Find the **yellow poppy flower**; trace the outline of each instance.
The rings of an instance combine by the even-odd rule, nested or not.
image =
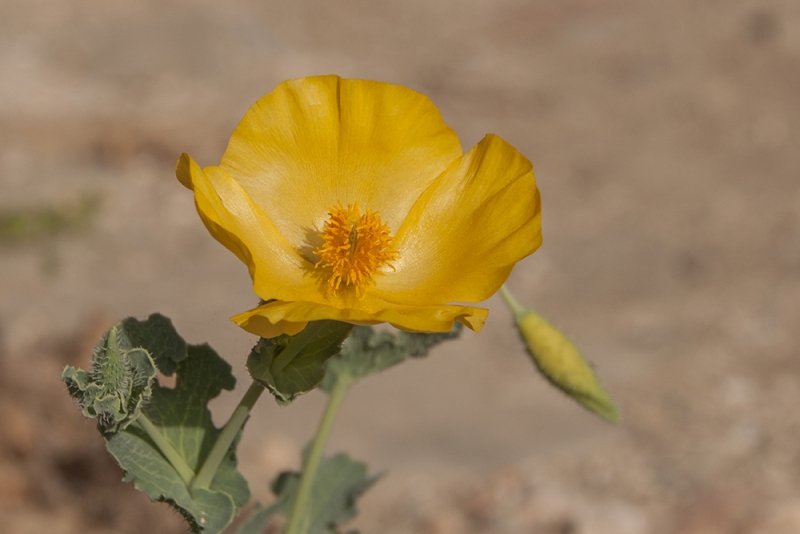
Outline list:
[[[231,318],[245,330],[263,337],[299,333],[309,321],[330,319],[359,324],[387,322],[405,331],[440,332],[449,330],[456,319],[477,332],[484,324],[488,310],[463,304],[484,301],[499,289],[516,262],[535,251],[541,243],[540,198],[530,162],[508,143],[490,133],[464,155],[456,135],[427,97],[404,87],[373,81],[341,79],[337,76],[321,76],[285,81],[250,108],[233,134],[219,166],[201,167],[184,153],[175,170],[181,183],[194,191],[197,209],[209,232],[248,266],[255,293],[267,303]]]

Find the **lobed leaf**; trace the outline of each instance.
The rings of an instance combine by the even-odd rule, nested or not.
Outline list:
[[[231,447],[208,488],[190,488],[190,479],[203,464],[221,431],[213,425],[207,403],[225,390],[232,390],[235,384],[230,365],[207,345],[187,345],[166,317],[154,313],[145,322],[129,318],[111,328],[95,351],[91,372],[65,368],[64,379],[71,394],[84,396],[81,401],[87,417],[96,412],[107,414],[131,405],[113,400],[122,398],[96,395],[94,390],[114,384],[125,392],[130,383],[131,391],[144,390],[142,383],[149,387],[147,395],[140,394],[135,416],[113,425],[104,423],[96,415],[108,449],[125,473],[124,481],[132,481],[153,500],[167,502],[178,510],[195,533],[217,534],[230,524],[240,507],[246,504],[250,496],[247,482],[236,467],[236,441]],[[165,375],[176,373],[175,388],[163,387],[154,379],[156,366]],[[151,362],[152,374],[142,373],[148,368],[146,362]],[[177,463],[185,468],[183,477]]]
[[[369,326],[356,326],[351,335],[345,342],[339,354],[328,361],[327,374],[321,386],[323,390],[330,392],[338,378],[354,381],[372,373],[378,372],[404,361],[408,357],[424,357],[432,347],[444,341],[459,337],[464,326],[457,322],[449,333],[417,333],[378,331]]]
[[[356,461],[344,453],[322,459],[315,476],[309,506],[306,513],[307,521],[306,534],[339,534],[338,525],[352,518],[357,514],[356,500],[379,479],[381,475],[369,477],[366,463]],[[299,484],[300,473],[287,471],[280,474],[272,483],[271,488],[276,497],[276,501],[268,507],[259,508],[240,529],[238,534],[258,534],[263,532],[267,524],[276,512],[286,516],[290,513]],[[311,449],[309,444],[304,453],[304,465],[307,453]],[[347,534],[357,534],[355,530]]]
[[[139,321],[131,317],[122,321],[122,327],[132,346],[141,347],[148,351],[162,374],[170,376],[175,372],[178,363],[188,357],[187,344],[177,332],[170,319],[160,313],[154,313],[145,321]]]

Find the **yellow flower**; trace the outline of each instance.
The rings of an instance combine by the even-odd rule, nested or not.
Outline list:
[[[244,329],[263,337],[299,333],[309,321],[331,319],[364,325],[386,322],[406,331],[440,332],[449,330],[456,319],[475,331],[482,329],[488,311],[461,303],[482,302],[497,291],[517,261],[535,251],[541,243],[540,197],[529,161],[504,140],[490,134],[464,155],[457,137],[428,98],[407,88],[380,82],[321,76],[285,81],[250,108],[233,134],[220,165],[203,168],[183,153],[176,168],[179,181],[194,192],[197,209],[210,233],[248,266],[255,293],[267,303],[231,318]]]

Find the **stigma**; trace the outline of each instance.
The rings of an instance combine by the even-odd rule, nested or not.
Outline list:
[[[335,294],[347,287],[353,287],[359,297],[363,297],[366,289],[373,281],[374,275],[383,274],[381,269],[385,267],[394,268],[391,262],[398,259],[399,255],[392,247],[392,239],[389,226],[383,223],[377,213],[368,210],[361,214],[358,203],[350,204],[344,207],[339,203],[329,209],[329,216],[320,235],[324,243],[312,252],[320,258],[314,267],[329,271],[328,285]]]

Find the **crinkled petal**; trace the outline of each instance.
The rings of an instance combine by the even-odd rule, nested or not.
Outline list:
[[[314,298],[319,292],[313,280],[303,274],[313,267],[295,251],[277,230],[269,218],[252,201],[243,189],[221,167],[207,167],[203,169],[187,155],[183,154],[178,162],[176,173],[181,183],[194,191],[197,210],[212,236],[234,253],[247,265],[254,283],[254,291],[263,298],[278,298],[296,300]]]
[[[221,164],[271,220],[288,242],[306,258],[313,261],[311,251],[320,244],[319,235],[328,216],[328,209],[338,203],[359,203],[362,210],[373,210],[395,233],[418,197],[462,152],[457,136],[443,121],[438,110],[426,96],[404,87],[375,81],[342,79],[337,76],[317,76],[283,82],[250,108],[233,134]]]
[[[369,311],[358,309],[341,309],[309,302],[296,302],[274,301],[232,317],[232,320],[245,330],[262,337],[269,338],[284,334],[293,335],[305,328],[308,321],[332,319],[362,325],[369,325],[385,322],[405,331],[418,332],[445,332],[451,329],[455,321],[459,321],[476,332],[481,330],[488,314],[486,309],[460,305],[422,306],[406,306],[383,303],[383,307]]]
[[[488,135],[443,173],[422,195],[413,207],[395,237],[394,244],[401,258],[393,262],[396,271],[376,278],[376,286],[369,291],[376,297],[401,304],[418,304],[427,305],[449,302],[480,302],[495,293],[505,280],[516,262],[535,251],[541,244],[541,202],[530,162],[508,143],[495,135]]]

